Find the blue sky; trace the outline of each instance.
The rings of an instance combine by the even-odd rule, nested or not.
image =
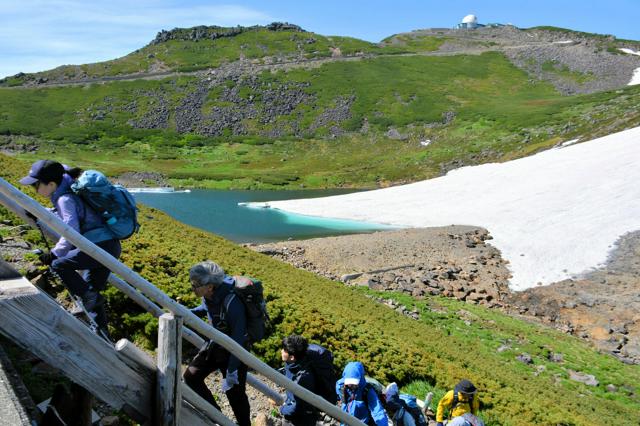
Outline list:
[[[81,64],[111,59],[122,56],[147,44],[160,30],[199,25],[221,25],[226,26],[264,24],[276,21],[284,21],[298,24],[307,30],[326,35],[345,35],[376,42],[392,34],[423,28],[440,27],[452,27],[470,12],[477,15],[481,23],[493,22],[510,23],[523,28],[540,25],[552,25],[583,31],[614,35],[620,38],[640,40],[640,0],[535,0],[531,1],[505,0],[445,0],[345,1],[325,0],[321,1],[291,0],[252,1],[156,0],[0,0],[0,78],[20,72],[41,71],[65,64]]]

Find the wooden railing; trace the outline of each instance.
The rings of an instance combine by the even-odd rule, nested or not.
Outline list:
[[[0,203],[25,219],[24,209],[36,217],[40,226],[45,225],[50,231],[63,236],[74,245],[112,271],[110,283],[119,289],[141,306],[157,316],[162,312],[161,307],[168,310],[183,321],[188,328],[183,328],[185,337],[194,344],[201,340],[194,331],[210,339],[227,350],[248,366],[327,414],[347,425],[362,426],[362,422],[292,381],[270,367],[247,351],[226,335],[220,332],[197,317],[188,309],[170,298],[148,281],[120,262],[108,253],[86,239],[80,234],[38,203],[14,187],[5,180],[0,178]],[[248,383],[266,393],[280,404],[283,398],[269,389],[256,383],[257,379],[250,382],[248,378]],[[117,278],[114,274],[119,275],[122,279]]]
[[[178,329],[180,320],[167,313],[161,317],[158,344],[160,354],[157,364],[147,355],[125,339],[118,342],[115,349],[65,310],[57,301],[22,277],[16,278],[0,279],[0,332],[19,345],[26,348],[48,364],[55,367],[71,380],[113,407],[129,415],[133,420],[144,424],[205,426],[214,423],[229,425],[234,423],[188,388],[180,380],[180,350]]]

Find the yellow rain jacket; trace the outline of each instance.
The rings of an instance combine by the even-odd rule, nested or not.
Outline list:
[[[477,414],[479,407],[479,399],[477,395],[474,395],[471,408],[467,396],[459,391],[458,396],[458,403],[451,414],[450,418],[460,416],[466,413]],[[454,398],[454,391],[452,390],[447,392],[439,402],[437,407],[436,420],[438,422],[444,422],[444,413],[446,409],[451,409]]]

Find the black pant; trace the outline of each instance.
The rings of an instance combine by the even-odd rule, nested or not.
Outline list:
[[[77,248],[69,251],[66,255],[54,260],[51,265],[52,270],[60,276],[66,286],[73,295],[81,296],[90,289],[97,291],[102,291],[106,286],[106,282],[111,271],[99,262]],[[117,259],[121,253],[121,245],[119,240],[112,239],[95,244],[110,254]],[[84,271],[82,276],[76,272],[80,270]]]
[[[220,408],[204,381],[207,376],[216,370],[220,370],[225,378],[230,355],[228,351],[215,343],[211,343],[204,346],[191,362],[185,371],[183,376],[185,383],[199,395],[218,409]],[[225,393],[239,426],[250,426],[250,407],[246,391],[247,366],[241,363],[238,369],[238,383]]]
[[[321,424],[319,416],[316,411],[316,413],[309,413],[308,417],[302,416],[294,418],[286,419],[281,419],[281,426],[315,426],[319,423]]]
[[[319,423],[322,424],[317,416],[312,418],[304,419],[292,420],[282,419],[281,422],[281,426],[315,426]]]
[[[72,295],[81,297],[89,290],[93,290],[99,292],[105,289],[107,280],[111,271],[99,262],[77,248],[69,251],[66,255],[56,259],[51,263],[51,268],[62,280],[64,284]],[[108,319],[107,313],[103,302],[97,305],[91,312],[95,315],[95,320],[99,327],[108,333],[107,329]],[[116,239],[96,243],[96,245],[110,254],[117,259],[121,253],[121,245],[120,241]],[[83,271],[81,276],[77,271]]]

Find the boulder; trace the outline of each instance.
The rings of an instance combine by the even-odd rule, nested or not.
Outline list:
[[[529,364],[533,364],[533,361],[531,356],[527,353],[523,353],[517,356],[516,355],[516,360],[528,365]]]
[[[599,384],[595,376],[588,374],[571,370],[568,370],[569,375],[569,379],[575,381],[583,383],[589,386],[598,386]]]

